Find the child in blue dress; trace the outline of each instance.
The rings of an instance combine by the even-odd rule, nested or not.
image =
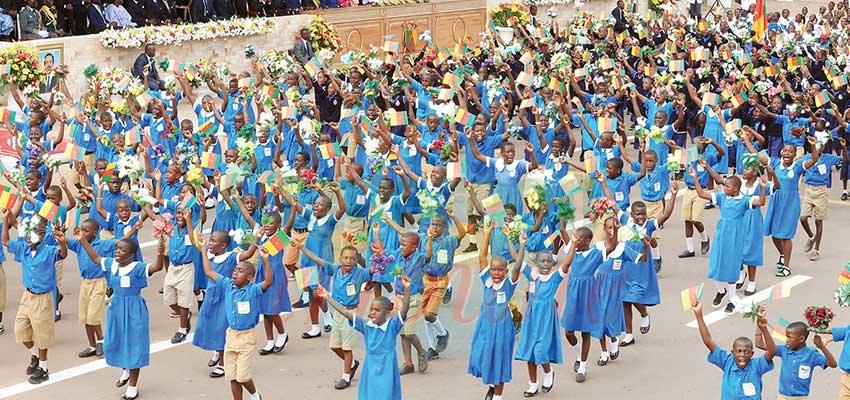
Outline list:
[[[199,312],[192,344],[204,350],[212,351],[213,354],[207,365],[213,368],[208,375],[212,378],[218,378],[224,376],[223,355],[226,337],[227,323],[223,302],[224,294],[212,280],[207,280],[207,284],[204,301]],[[201,258],[205,257],[209,260],[212,270],[222,276],[231,276],[237,264],[246,261],[251,258],[256,250],[256,244],[252,244],[247,250],[242,251],[238,248],[232,251],[227,251],[228,244],[231,240],[227,232],[215,231],[211,233],[205,255],[201,249]]]
[[[481,379],[484,384],[489,386],[487,396],[494,400],[501,400],[505,384],[512,379],[512,363],[515,337],[513,323],[508,303],[512,299],[522,268],[525,251],[525,237],[520,237],[520,250],[510,276],[506,276],[508,271],[506,261],[499,257],[489,258],[489,241],[494,224],[490,223],[485,229],[479,252],[480,278],[484,286],[482,306],[476,324],[471,343],[472,347],[470,351],[468,373],[473,376]]]
[[[819,334],[815,334],[813,341],[817,349],[805,345],[810,332],[808,326],[802,321],[791,322],[785,329],[786,344],[776,346],[775,356],[782,359],[779,381],[779,390],[780,398],[784,397],[788,399],[808,397],[815,367],[828,368],[835,368],[839,365]],[[764,337],[761,332],[755,332],[755,347],[762,350],[766,350]],[[833,329],[824,333],[828,334],[838,329]]]
[[[488,168],[494,168],[496,182],[495,193],[498,194],[503,203],[510,204],[520,207],[524,206],[523,199],[520,189],[520,180],[530,171],[536,169],[538,165],[534,150],[531,144],[527,144],[526,153],[530,158],[531,162],[515,159],[516,153],[516,149],[514,144],[510,142],[503,142],[500,148],[500,158],[487,157],[481,154],[480,150],[475,146],[470,146],[473,156],[482,163],[486,164]]]
[[[772,360],[776,352],[776,347],[767,325],[764,308],[760,313],[757,323],[758,330],[764,339],[765,345],[765,354],[754,358],[753,343],[748,337],[738,337],[733,343],[731,352],[721,349],[712,338],[703,317],[702,304],[698,301],[692,306],[698,325],[700,335],[704,344],[710,352],[708,356],[708,362],[720,368],[723,372],[720,391],[722,400],[743,399],[747,398],[760,399],[762,390],[762,376],[775,368]]]
[[[736,285],[737,290],[744,287],[744,297],[751,296],[756,293],[756,276],[758,267],[763,266],[764,252],[764,217],[762,213],[762,207],[754,207],[746,211],[743,218],[745,227],[743,245],[743,254],[741,274]],[[758,178],[759,172],[756,168],[748,167],[743,170],[741,192],[744,196],[757,197],[764,191],[766,196],[771,196],[774,190],[778,188],[780,184],[771,167],[767,166],[763,169],[773,181],[764,186]],[[747,277],[746,287],[743,286]]]
[[[602,252],[594,246],[590,247],[593,237],[593,231],[585,227],[581,227],[574,231],[567,256],[561,269],[569,274],[564,310],[561,319],[561,326],[566,330],[565,335],[569,343],[574,346],[579,342],[574,332],[580,332],[582,341],[581,350],[573,368],[576,373],[576,382],[583,383],[586,378],[586,369],[591,341],[591,332],[598,304],[595,298],[593,286],[595,273],[602,261]]]
[[[807,138],[812,148],[811,158],[795,160],[796,154],[796,148],[792,145],[786,145],[782,148],[779,158],[769,158],[763,154],[758,155],[762,165],[771,165],[781,186],[774,193],[765,215],[765,236],[770,236],[780,256],[777,265],[776,277],[786,277],[790,275],[791,271],[790,267],[793,239],[795,235],[801,211],[800,196],[798,188],[799,180],[806,170],[816,164],[819,158],[819,151],[816,145],[817,141],[812,135]],[[755,153],[751,141],[745,139],[745,145],[750,152]]]
[[[321,287],[317,290],[318,295],[326,299],[329,304],[344,318],[350,322],[351,327],[362,334],[365,342],[365,354],[364,369],[358,387],[358,399],[381,400],[398,400],[402,398],[396,347],[396,338],[400,333],[409,312],[411,279],[403,275],[400,280],[404,289],[402,305],[396,315],[389,315],[393,308],[392,302],[387,297],[378,297],[370,303],[369,318],[364,318],[356,314],[350,309],[340,304],[326,291]]]
[[[160,241],[157,260],[154,265],[142,263],[134,259],[139,244],[133,239],[121,239],[116,244],[114,258],[103,258],[92,247],[82,232],[77,232],[76,237],[92,261],[100,265],[107,275],[107,281],[113,292],[112,300],[107,310],[106,329],[103,347],[106,363],[111,366],[122,368],[122,375],[116,382],[116,388],[129,384],[122,400],[135,400],[139,394],[137,388],[140,369],[149,365],[150,345],[149,312],[145,301],[140,292],[148,285],[148,277],[161,270],[166,262],[167,248],[164,241]]]

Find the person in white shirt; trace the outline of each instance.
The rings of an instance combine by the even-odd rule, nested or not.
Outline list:
[[[106,21],[114,28],[129,28],[136,27],[136,23],[132,21],[132,18],[128,11],[123,7],[123,0],[113,0],[113,2],[107,6],[104,13]]]

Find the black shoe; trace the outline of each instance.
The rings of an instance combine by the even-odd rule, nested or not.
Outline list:
[[[715,205],[712,203],[707,203],[704,207],[705,210],[707,210],[715,208]]]
[[[748,297],[753,295],[757,292],[755,291],[750,291],[744,290],[743,294],[744,294],[745,297]]]
[[[585,382],[586,378],[586,374],[584,373],[577,373],[576,376],[576,381],[577,383],[581,383]]]
[[[635,344],[635,339],[633,338],[629,341],[625,341],[620,342],[619,347],[627,347],[632,345]]]
[[[129,377],[125,379],[123,379],[119,378],[115,383],[116,388],[119,388],[124,386],[128,383],[129,379]]]
[[[208,362],[208,367],[215,367],[219,362],[219,358],[216,357],[212,357]]]
[[[580,366],[580,361],[576,360],[578,361],[575,361],[574,366],[574,372],[577,372]]]
[[[847,194],[849,193],[842,193],[841,198],[842,201],[844,201],[848,200],[848,197],[850,197],[850,195]]]
[[[127,394],[122,395],[121,398],[123,400],[134,400],[138,398],[139,396],[139,392],[137,391],[136,395],[131,397],[126,395]]]
[[[436,349],[435,349],[437,353],[440,353],[445,351],[447,347],[449,336],[450,336],[448,331],[446,329],[446,334],[441,336],[437,336],[436,338],[437,342]]]
[[[47,371],[39,367],[29,378],[29,383],[35,385],[42,383],[45,381],[49,380],[49,375]]]
[[[443,297],[442,302],[443,305],[447,305],[450,303],[452,299],[453,290],[450,286],[446,291]]]
[[[107,287],[106,292],[106,296],[107,298],[111,298],[113,293],[113,288],[109,287]]]
[[[597,361],[597,365],[600,366],[606,366],[610,359],[611,358],[604,358],[604,359],[600,357],[601,358]]]
[[[292,309],[300,309],[305,308],[309,306],[309,304],[305,303],[301,300],[300,299],[291,305]]]
[[[701,255],[707,255],[710,249],[710,239],[708,239],[706,240],[701,242]]]
[[[81,358],[87,358],[95,356],[97,352],[96,348],[88,347],[79,353],[78,352],[78,357]]]
[[[525,398],[529,398],[533,397],[537,394],[539,390],[535,390],[534,392],[525,391],[524,390],[523,395]]]
[[[350,375],[352,380],[353,380],[360,365],[360,363],[358,360],[354,360],[353,364],[351,368],[351,373]]]
[[[494,387],[489,387],[489,388],[484,398],[486,400],[492,400],[492,399],[494,395]]]
[[[57,309],[62,302],[64,298],[64,295],[60,292],[57,297]]]
[[[611,361],[616,360],[619,356],[619,346],[617,352],[611,352],[609,356]]]
[[[281,346],[275,346],[272,350],[272,352],[277,353],[279,353],[283,351],[287,344],[289,340],[288,336],[287,336],[284,342]]]
[[[429,361],[437,359],[439,359],[439,353],[434,350],[435,349],[429,348],[426,353],[426,359]]]
[[[477,245],[473,243],[470,243],[466,249],[464,249],[463,253],[467,253],[476,252],[478,251]]]
[[[337,390],[342,390],[347,388],[351,385],[350,380],[340,379],[335,383],[334,388]]]
[[[258,352],[259,355],[264,356],[272,353],[273,352],[273,348],[271,349],[261,348]]]
[[[171,341],[172,344],[177,344],[183,342],[186,338],[186,334],[180,332],[176,332],[172,338]]]
[[[555,382],[555,373],[553,369],[552,374],[552,385],[549,386],[541,385],[542,392],[545,393],[549,393],[553,389]]]
[[[308,332],[305,332],[301,334],[302,339],[311,339],[320,337],[322,333],[320,332],[314,335],[312,335]]]
[[[715,308],[721,307],[722,301],[726,295],[726,292],[718,292],[713,300],[712,305]]]
[[[100,342],[96,344],[96,349],[95,347],[97,357],[103,357],[104,355],[103,350],[103,346],[102,342]]]
[[[62,316],[62,315],[61,311],[57,310],[56,310],[54,314],[54,322],[57,322],[61,320]]]
[[[648,313],[647,317],[649,324],[645,327],[640,326],[639,330],[641,334],[648,334],[651,328],[651,318]]]
[[[225,375],[224,371],[222,367],[216,367],[209,373],[209,377],[212,378],[219,378],[224,376]]]
[[[692,251],[688,251],[686,250],[684,251],[678,255],[678,258],[690,258],[695,257],[695,253]]]
[[[324,325],[324,327],[323,328],[325,333],[330,333],[332,330],[332,325]]]
[[[733,315],[735,311],[735,307],[731,302],[727,304],[723,311],[725,315]]]
[[[26,374],[29,376],[34,374],[38,368],[39,362],[39,360],[37,356],[31,356],[31,360],[26,370]]]
[[[655,260],[655,272],[658,273],[661,271],[662,267],[662,263],[663,259],[662,258],[658,258],[660,259]]]

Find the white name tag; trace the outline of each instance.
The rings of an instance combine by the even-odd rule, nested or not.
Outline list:
[[[413,157],[416,155],[417,151],[415,147],[411,147],[410,149],[409,147],[407,153],[408,157]]]
[[[500,291],[501,292],[497,292],[496,299],[496,303],[499,304],[504,304],[506,301],[506,295],[505,293]]]
[[[654,182],[653,189],[655,191],[660,191],[661,189],[661,184],[660,182],[656,182],[655,184]]]
[[[238,103],[234,103],[232,106],[233,111],[238,111],[239,109],[239,105]]]
[[[818,165],[818,171],[821,175],[825,175],[827,172],[827,166],[823,164],[819,164],[821,165]]]
[[[697,171],[700,172],[704,172],[705,170],[705,168],[700,165],[697,165]]]
[[[346,287],[346,295],[349,296],[355,296],[356,294],[356,288],[354,284],[348,284]]]
[[[807,365],[800,365],[799,368],[798,373],[798,377],[805,380],[809,379],[811,375],[811,367]]]
[[[517,173],[516,170],[510,170],[509,173],[509,177],[514,178],[512,177],[516,177]]]
[[[788,179],[789,178],[793,178],[795,175],[793,170],[789,170],[787,174]]]
[[[329,168],[333,168],[334,166],[334,159],[329,159],[327,160],[326,161],[327,165]]]
[[[87,141],[86,142],[90,140],[91,139],[91,135],[87,133],[85,135],[84,133],[83,141]]]
[[[191,238],[189,234],[186,234],[184,237],[184,245],[187,246],[192,246]]]
[[[549,232],[549,227],[547,226],[543,226],[540,230],[542,234],[548,234]]]
[[[535,293],[536,291],[536,284],[534,281],[530,281],[528,285],[528,292],[531,293]]]
[[[618,202],[620,202],[624,200],[624,194],[621,192],[615,192],[615,200]]]
[[[249,314],[251,310],[250,303],[251,302],[245,301],[239,301],[241,302],[237,302],[237,312],[242,315]]]
[[[619,260],[614,260],[613,265],[613,270],[617,271],[621,270],[622,264],[622,260],[617,259]]]
[[[356,204],[359,205],[364,205],[366,200],[364,195],[357,195],[355,201]]]
[[[123,229],[123,236],[125,236],[129,234],[132,229],[132,226],[125,226]]]
[[[264,154],[266,157],[270,157],[272,153],[272,149],[270,148],[264,148]]]
[[[121,276],[120,279],[120,287],[124,288],[128,288],[132,285],[131,284],[130,276]]]
[[[447,250],[442,249],[444,250],[439,250],[437,254],[437,263],[440,264],[447,264],[448,262],[448,255]]]
[[[156,129],[157,132],[163,132],[165,130],[165,126],[163,125],[157,125],[155,129]]]
[[[756,394],[756,389],[754,384],[753,383],[745,382],[746,383],[742,383],[742,387],[743,393],[746,396],[755,396]]]

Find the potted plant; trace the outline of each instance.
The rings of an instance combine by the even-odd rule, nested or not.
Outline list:
[[[491,12],[490,17],[495,29],[504,43],[507,44],[513,40],[514,32],[514,27],[521,27],[530,23],[530,16],[525,6],[517,4],[501,4]]]

